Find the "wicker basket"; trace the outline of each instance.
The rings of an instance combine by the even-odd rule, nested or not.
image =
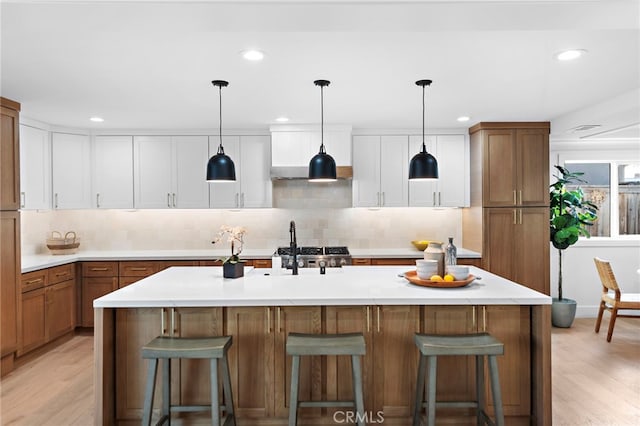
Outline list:
[[[50,238],[47,237],[46,244],[52,255],[57,255],[72,254],[76,253],[80,244],[79,240],[76,236],[76,232],[72,231],[67,232],[63,237],[61,233],[57,231],[53,231]]]

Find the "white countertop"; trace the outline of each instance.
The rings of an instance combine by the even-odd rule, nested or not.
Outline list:
[[[551,304],[550,297],[475,267],[470,267],[470,273],[481,278],[464,287],[458,288],[431,288],[416,286],[397,275],[413,268],[390,266],[348,266],[341,268],[327,268],[327,275],[320,275],[319,269],[300,269],[300,275],[294,277],[290,271],[282,271],[282,275],[269,275],[270,269],[245,268],[245,277],[234,279],[223,279],[221,267],[173,267],[160,272],[94,300],[94,307],[101,308],[254,306],[374,305],[542,305]]]
[[[101,251],[80,251],[76,254],[70,255],[52,255],[48,254],[26,255],[22,256],[21,272],[24,273],[50,267],[57,266],[78,261],[106,261],[129,260],[212,260],[229,257],[229,249],[209,250],[123,250]],[[399,249],[379,248],[375,249],[349,249],[353,258],[422,258],[424,253],[413,248]],[[245,249],[240,256],[245,259],[263,259],[271,257],[275,249]],[[481,258],[480,253],[458,248],[458,258]]]

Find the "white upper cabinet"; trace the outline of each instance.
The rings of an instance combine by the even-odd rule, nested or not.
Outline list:
[[[48,131],[25,125],[20,125],[20,208],[31,210],[51,208],[51,157],[49,133]]]
[[[91,173],[90,169],[91,157],[89,136],[83,135],[60,133],[52,133],[52,173],[53,209],[80,209],[91,208]]]
[[[234,162],[236,173],[236,182],[209,182],[210,200],[210,207],[215,208],[264,208],[272,206],[272,184],[270,178],[271,138],[267,136],[223,136],[223,145],[225,152]],[[209,151],[211,157],[217,152],[219,141],[219,136],[210,136],[209,141]]]
[[[133,208],[134,204],[133,193],[133,136],[96,136],[93,142],[92,157],[92,207],[113,209],[118,208]]]
[[[134,206],[138,208],[209,208],[209,196],[206,181],[206,166],[208,159],[208,138],[204,136],[134,136],[134,193],[135,197]]]
[[[408,136],[353,136],[353,207],[406,207],[408,203],[407,171],[408,167]]]
[[[209,157],[208,142],[208,136],[174,136],[172,139],[174,146],[176,169],[174,186],[176,195],[175,207],[180,208],[209,208],[209,188],[206,179],[206,168]]]
[[[436,157],[438,163],[439,179],[435,181],[409,181],[409,205],[427,207],[462,207],[469,206],[469,179],[469,148],[468,143],[464,135],[440,135],[436,136],[428,136],[425,140],[427,151]],[[411,158],[421,150],[422,136],[410,136],[409,143],[409,158]]]
[[[173,208],[173,181],[174,165],[172,155],[172,144],[170,136],[135,136],[134,141],[134,191],[135,199],[134,204],[135,208]]]

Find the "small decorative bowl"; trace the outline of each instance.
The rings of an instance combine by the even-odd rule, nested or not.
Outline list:
[[[415,248],[419,250],[420,251],[424,251],[427,247],[430,241],[426,240],[413,240],[411,242]]]
[[[469,268],[468,266],[460,265],[449,265],[445,268],[447,269],[447,273],[451,275],[456,279],[454,280],[464,280],[468,278],[469,274]]]

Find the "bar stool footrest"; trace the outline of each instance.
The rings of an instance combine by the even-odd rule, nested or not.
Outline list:
[[[436,408],[478,408],[478,403],[474,401],[441,401],[435,403]],[[424,406],[426,409],[427,403],[423,403],[423,408]]]
[[[355,407],[354,402],[350,401],[298,401],[298,407]]]

